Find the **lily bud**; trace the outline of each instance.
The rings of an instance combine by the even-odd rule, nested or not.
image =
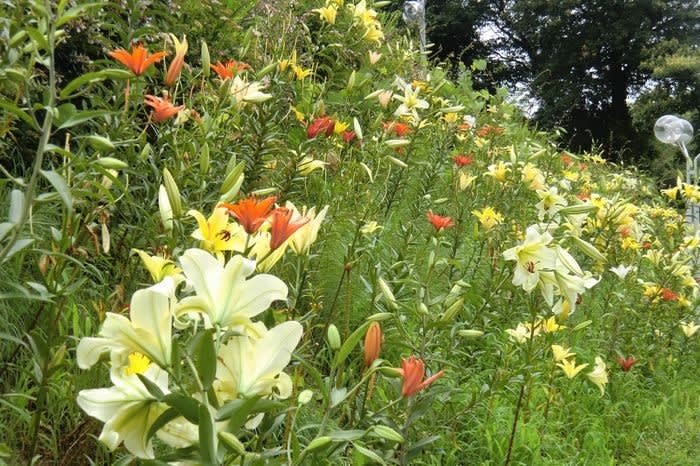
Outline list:
[[[168,87],[172,86],[179,76],[183,66],[186,53],[187,53],[188,47],[186,36],[183,36],[182,41],[179,41],[175,35],[171,34],[169,35],[174,44],[176,53],[175,52],[175,57],[170,64],[165,79],[165,83]]]
[[[341,346],[341,340],[338,329],[334,324],[330,324],[327,330],[327,336],[330,347],[334,350],[338,350]]]
[[[377,321],[373,321],[368,328],[364,342],[364,358],[366,366],[370,366],[379,356],[381,348],[382,333],[380,325]]]
[[[202,41],[201,48],[201,53],[202,73],[205,78],[210,76],[210,56],[208,48],[206,42]]]

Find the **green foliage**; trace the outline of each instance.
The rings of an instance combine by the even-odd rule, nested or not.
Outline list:
[[[692,463],[698,429],[697,336],[686,336],[678,325],[695,321],[697,238],[684,230],[683,204],[700,196],[691,186],[661,195],[647,177],[606,162],[595,152],[578,155],[558,151],[554,135],[531,131],[503,92],[474,91],[470,73],[463,68],[455,80],[443,66],[427,66],[398,26],[398,13],[383,13],[376,4],[344,2],[331,22],[319,10],[335,3],[309,2],[170,2],[126,1],[97,4],[69,1],[0,2],[0,155],[3,176],[0,182],[0,371],[0,463],[151,464],[189,460],[201,464],[621,464]],[[196,247],[226,259],[256,258],[255,280],[282,280],[286,298],[235,324],[194,316],[202,307],[245,303],[238,281],[214,282],[214,266],[201,272],[208,290],[224,290],[209,304],[190,273],[168,298],[159,297],[169,278],[183,280],[184,258]],[[308,253],[285,241],[280,255],[269,250],[269,225],[249,236],[225,207],[222,225],[211,214],[220,203],[235,204],[254,195],[276,195],[280,207],[289,201],[312,223],[302,206],[328,209]],[[136,460],[133,442],[112,451],[96,438],[120,425],[96,420],[86,399],[126,382],[133,389],[129,433],[140,432],[158,460]],[[552,233],[551,249],[560,248],[555,272],[532,261],[517,265],[503,253],[520,246],[537,223]],[[262,335],[291,321],[304,328],[303,340],[280,357],[293,357],[284,372],[265,365],[279,340],[256,349]],[[170,55],[141,74],[129,70],[106,53],[141,41],[150,53],[165,49]],[[176,84],[166,87],[162,79],[175,55],[169,33],[187,37],[190,46]],[[552,344],[566,346],[589,368],[570,380],[552,360]],[[119,347],[86,371],[85,349],[96,335]],[[362,353],[377,341],[363,340],[370,321],[381,322],[380,355],[368,368]],[[234,60],[250,65],[225,79],[206,65],[205,43],[212,64]],[[165,117],[143,102],[146,95],[166,96],[171,104],[184,107]],[[512,279],[518,265],[527,273],[553,274],[528,291]],[[607,364],[605,394],[588,380],[598,356]],[[119,325],[148,327],[172,318],[174,323],[134,338]],[[170,355],[133,349],[149,343],[149,336],[170,348]],[[639,362],[627,373],[616,367],[617,356],[635,356]],[[236,384],[226,371],[253,378],[256,384]],[[336,327],[340,343],[327,341],[327,327]],[[680,73],[681,60],[657,73]],[[610,267],[635,266],[625,278]],[[482,60],[469,60],[474,72],[484,72]],[[242,242],[233,248],[216,247],[232,238]],[[516,10],[532,22],[534,11]]]

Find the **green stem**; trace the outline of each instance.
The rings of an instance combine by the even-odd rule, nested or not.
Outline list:
[[[41,169],[44,155],[51,133],[56,102],[56,78],[54,48],[55,25],[52,18],[49,22],[47,36],[49,65],[48,63],[49,79],[48,102],[45,108],[45,115],[42,127],[42,131],[35,155],[31,176],[26,190],[24,196],[24,200],[21,214],[19,220],[14,227],[10,239],[0,252],[0,264],[2,264],[18,240],[24,226],[28,220],[30,215]],[[51,1],[45,0],[45,6],[47,11],[51,12]]]

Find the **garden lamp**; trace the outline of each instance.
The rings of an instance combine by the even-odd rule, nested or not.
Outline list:
[[[686,145],[693,137],[693,127],[687,120],[671,115],[664,115],[655,122],[654,129],[655,137],[662,143],[675,145],[679,147],[686,160],[686,184],[697,183],[698,179],[698,163],[700,160],[700,153],[692,160],[689,154]],[[689,203],[686,213],[686,219],[689,224],[692,223],[697,229],[700,218],[700,205],[693,203]]]

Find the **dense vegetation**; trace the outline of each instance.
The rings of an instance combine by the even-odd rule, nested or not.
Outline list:
[[[442,59],[459,60],[468,66],[479,59],[488,58],[488,66],[478,74],[478,85],[493,89],[500,85],[522,86],[530,100],[522,102],[530,107],[535,100],[532,119],[539,127],[549,129],[560,127],[568,132],[559,144],[571,150],[589,150],[596,146],[612,160],[631,163],[644,168],[662,181],[673,182],[678,153],[657,144],[651,132],[653,122],[661,115],[671,113],[682,115],[696,127],[700,126],[700,48],[700,11],[695,0],[652,1],[598,0],[565,0],[554,2],[543,0],[485,0],[479,1],[438,0],[427,2],[428,37],[434,43],[433,52]]]
[[[160,2],[129,0],[101,3],[38,0],[0,3],[0,158],[3,176],[0,185],[0,368],[0,463],[13,464],[670,464],[698,463],[698,285],[694,277],[700,236],[684,224],[685,203],[700,201],[700,188],[682,183],[660,192],[648,177],[608,162],[596,152],[577,154],[558,150],[557,135],[532,131],[504,92],[474,91],[469,71],[461,69],[456,78],[438,63],[426,64],[395,13],[381,13],[384,2],[304,0],[292,3],[244,1]]]

